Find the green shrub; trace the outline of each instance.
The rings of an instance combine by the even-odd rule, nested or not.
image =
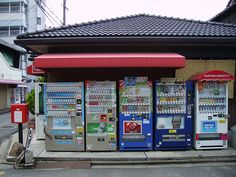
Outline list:
[[[35,113],[35,91],[33,88],[30,93],[27,94],[26,101],[29,107],[29,111],[32,112],[30,113],[34,115]]]

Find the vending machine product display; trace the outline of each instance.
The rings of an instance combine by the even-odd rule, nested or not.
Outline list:
[[[81,82],[71,83],[46,83],[45,86],[44,100],[45,100],[45,110],[46,122],[45,133],[46,151],[84,151],[85,147],[84,146],[84,91],[84,84]]]
[[[156,81],[155,86],[155,94],[154,92],[155,99],[154,104],[155,102],[154,120],[155,124],[154,133],[154,150],[186,149],[190,149],[192,144],[192,124],[193,102],[193,87],[191,81],[185,82],[179,80],[175,78],[167,78],[165,79],[161,79],[161,81]]]
[[[234,79],[232,75],[226,72],[218,70],[214,70],[210,71],[207,71],[196,76],[191,79],[195,81],[195,103],[194,126],[194,149],[222,149],[227,148],[228,136],[228,81]]]
[[[86,151],[117,151],[117,118],[116,97],[116,81],[86,81]]]
[[[126,150],[124,151],[133,150],[153,150],[153,132],[152,134],[153,127],[152,94],[152,82],[148,81],[148,77],[126,77],[119,82],[120,104],[119,121],[119,143],[121,151]]]

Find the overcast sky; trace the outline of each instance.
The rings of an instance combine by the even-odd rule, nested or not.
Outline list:
[[[110,18],[138,14],[143,13],[153,15],[158,15],[171,17],[175,17],[205,21],[211,18],[223,10],[226,6],[229,0],[66,0],[68,9],[66,15],[66,24],[72,24]],[[51,19],[52,23],[47,19],[47,27],[52,26],[58,26],[59,20],[58,21],[57,16],[62,22],[62,8],[63,0],[46,0],[48,8],[45,9],[50,13],[49,7],[55,15],[53,15],[51,11],[51,15],[57,22],[57,23]]]

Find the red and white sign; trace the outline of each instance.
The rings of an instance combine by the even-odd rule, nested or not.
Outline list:
[[[211,71],[206,71],[202,73],[194,75],[194,76],[189,79],[191,80],[195,80],[200,82],[203,81],[228,81],[233,80],[235,79],[233,75],[225,71],[221,70],[209,70]]]

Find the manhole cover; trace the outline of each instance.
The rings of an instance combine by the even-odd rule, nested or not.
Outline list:
[[[2,128],[14,128],[14,126],[9,125],[6,125],[2,126]]]

